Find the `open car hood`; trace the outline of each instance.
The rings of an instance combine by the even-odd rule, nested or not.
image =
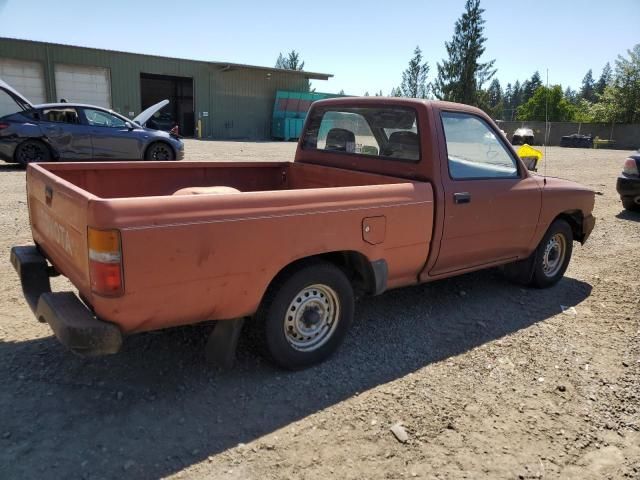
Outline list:
[[[170,100],[166,99],[155,104],[148,108],[143,111],[132,120],[140,125],[144,125],[154,114],[168,104]]]
[[[6,91],[24,110],[28,109],[33,108],[33,104],[25,97],[16,90],[14,89],[8,84],[1,79],[0,80],[0,89]]]

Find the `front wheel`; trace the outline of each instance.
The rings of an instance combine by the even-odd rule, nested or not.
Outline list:
[[[559,219],[552,223],[535,251],[528,258],[503,266],[503,272],[508,279],[519,284],[541,288],[550,287],[559,281],[563,276],[568,266],[572,254],[573,234],[570,226],[566,221]]]
[[[334,352],[343,340],[353,319],[354,307],[354,295],[352,287],[345,273],[335,265],[324,262],[310,262],[285,274],[271,285],[256,315],[255,321],[268,357],[280,367],[292,370],[304,368],[322,362]]]
[[[150,145],[147,149],[145,156],[145,160],[158,161],[167,161],[175,159],[175,155],[172,148],[164,142],[157,142]]]
[[[573,239],[573,234],[571,228],[567,222],[561,219],[559,219],[553,222],[534,253],[535,257],[531,285],[540,288],[544,288],[549,287],[557,283],[563,276],[567,268],[572,255]]]

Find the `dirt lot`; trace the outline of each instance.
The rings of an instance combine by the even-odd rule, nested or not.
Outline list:
[[[495,269],[433,284],[399,290],[359,302],[354,327],[338,354],[325,364],[302,372],[288,373],[276,370],[256,356],[247,342],[240,343],[238,367],[228,372],[207,368],[202,353],[207,328],[189,328],[129,338],[119,355],[88,361],[65,352],[51,335],[48,327],[37,323],[27,307],[8,259],[10,245],[30,243],[23,171],[0,163],[0,279],[0,381],[0,478],[159,478],[273,479],[520,478],[640,478],[640,216],[622,212],[614,187],[625,151],[549,149],[547,173],[580,181],[597,190],[595,231],[585,247],[577,246],[565,279],[549,290],[530,290],[510,285]],[[187,156],[200,160],[292,159],[294,143],[187,142]],[[389,430],[395,422],[403,423],[410,439],[400,444]],[[69,288],[64,279],[56,279],[55,289]],[[563,314],[561,306],[576,308]]]

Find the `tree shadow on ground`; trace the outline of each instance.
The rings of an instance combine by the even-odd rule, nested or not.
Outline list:
[[[574,307],[590,295],[591,285],[568,277],[549,290],[524,289],[507,283],[496,271],[485,271],[421,286],[400,289],[358,302],[355,323],[340,350],[327,362],[299,373],[276,370],[255,354],[247,339],[240,342],[237,367],[227,372],[208,368],[204,362],[205,327],[193,327],[130,337],[119,355],[87,360],[70,355],[51,337],[19,342],[0,342],[0,371],[3,382],[0,398],[0,478],[84,477],[93,478],[161,478],[237,445],[251,441],[362,392],[543,321],[561,312],[560,304]]]

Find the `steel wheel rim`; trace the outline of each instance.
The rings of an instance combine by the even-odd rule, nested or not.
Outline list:
[[[556,275],[562,267],[566,254],[566,238],[561,233],[557,233],[551,237],[547,243],[543,256],[543,273],[548,277],[552,277]]]
[[[18,157],[18,160],[23,163],[29,163],[44,159],[44,152],[42,148],[38,144],[30,143],[21,147]]]
[[[286,310],[283,324],[285,337],[290,346],[299,351],[308,352],[316,350],[326,343],[332,336],[336,329],[340,318],[340,307],[337,293],[327,285],[317,284],[303,288],[293,299]]]
[[[154,148],[153,154],[152,156],[154,160],[167,160],[170,158],[170,154],[167,148],[161,145],[159,145]]]

